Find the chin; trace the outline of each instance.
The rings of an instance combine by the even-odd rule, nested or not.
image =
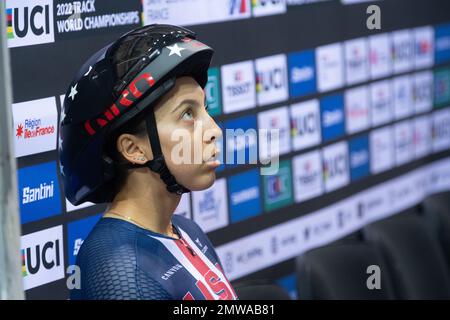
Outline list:
[[[213,185],[215,181],[216,177],[215,173],[216,172],[212,171],[210,172],[204,173],[198,176],[196,176],[190,179],[188,183],[182,185],[184,185],[184,186],[192,191],[199,191],[207,189]]]

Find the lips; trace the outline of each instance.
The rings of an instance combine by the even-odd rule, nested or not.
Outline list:
[[[205,161],[204,161],[208,166],[216,168],[216,167],[220,166],[220,162],[217,158],[217,157],[220,153],[220,151],[217,147],[212,155],[212,156]]]

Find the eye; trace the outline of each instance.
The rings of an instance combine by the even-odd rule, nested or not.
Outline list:
[[[193,120],[194,116],[191,108],[189,108],[182,114],[181,118],[184,120]]]

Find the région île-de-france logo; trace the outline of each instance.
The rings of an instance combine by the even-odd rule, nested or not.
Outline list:
[[[23,123],[19,123],[16,128],[16,134],[17,139],[28,139],[36,137],[41,136],[49,135],[54,133],[55,129],[53,125],[41,127],[41,119],[37,118],[35,119],[29,118],[31,119],[25,119]]]

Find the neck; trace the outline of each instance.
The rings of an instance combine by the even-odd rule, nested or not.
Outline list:
[[[113,201],[106,211],[106,215],[110,211],[127,216],[149,229],[155,232],[167,235],[172,236],[171,220],[174,212],[179,203],[181,196],[167,191],[165,185],[161,180],[158,175],[152,172],[149,174],[148,169],[137,169],[130,173],[126,182],[122,189],[115,197]]]

